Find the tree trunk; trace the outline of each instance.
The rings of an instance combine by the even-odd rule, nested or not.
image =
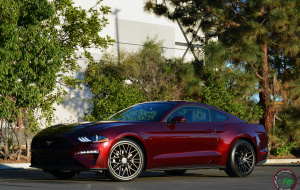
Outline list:
[[[4,159],[5,161],[8,157],[9,152],[8,149],[8,145],[7,140],[4,145]]]
[[[30,152],[31,148],[30,139],[27,138],[26,141],[26,149],[27,151],[26,156],[29,157],[30,156]]]
[[[275,111],[272,105],[271,94],[271,92],[269,82],[268,60],[267,49],[268,47],[266,42],[263,42],[261,46],[263,54],[262,55],[262,61],[261,74],[262,78],[260,86],[261,86],[261,90],[259,94],[260,100],[260,104],[263,108],[264,111],[263,116],[261,120],[261,122],[264,126],[267,132],[270,132],[272,128],[272,122],[274,114],[274,110]]]
[[[17,160],[20,160],[21,150],[22,152],[21,145],[21,141],[19,135],[20,131],[19,133],[19,129],[18,132],[13,126],[12,130],[13,128],[13,132],[17,140],[18,145],[18,149],[16,153],[17,153]]]

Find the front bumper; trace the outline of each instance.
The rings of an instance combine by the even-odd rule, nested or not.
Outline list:
[[[38,144],[33,144],[32,146],[31,167],[40,168],[46,170],[51,170],[55,169],[64,170],[62,169],[71,170],[101,170],[106,169],[107,165],[106,161],[106,152],[107,142],[103,143],[85,143],[73,142],[65,137],[63,140],[57,141],[68,145],[69,146],[55,144],[56,139],[36,140],[32,143],[38,142]],[[43,145],[43,141],[50,142],[48,141],[53,141],[53,145]],[[91,151],[96,151],[100,153],[88,153]],[[86,154],[76,154],[80,151]]]

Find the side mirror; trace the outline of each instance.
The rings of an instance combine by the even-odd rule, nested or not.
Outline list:
[[[171,123],[181,123],[186,122],[186,118],[182,116],[175,116],[171,119]]]

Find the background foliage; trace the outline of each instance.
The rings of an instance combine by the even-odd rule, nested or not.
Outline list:
[[[108,52],[104,54],[100,62],[91,62],[88,67],[85,74],[85,83],[89,86],[94,96],[90,101],[94,105],[85,119],[88,120],[101,120],[106,118],[115,112],[137,103],[148,101],[153,101],[173,99],[180,99],[179,94],[179,88],[176,84],[176,80],[175,76],[176,70],[176,61],[168,60],[163,56],[163,51],[161,47],[161,43],[155,41],[155,39],[148,39],[142,48],[136,52],[130,52],[122,51],[119,58],[114,54]]]
[[[53,102],[62,102],[62,98],[66,93],[57,84],[73,87],[79,86],[80,82],[78,79],[74,79],[70,74],[79,70],[79,67],[76,60],[80,56],[76,53],[79,49],[83,51],[85,56],[90,58],[89,48],[96,48],[102,49],[107,47],[112,41],[109,36],[102,37],[98,34],[108,22],[104,16],[110,12],[109,7],[101,6],[99,0],[95,6],[88,10],[84,10],[79,7],[74,7],[72,0],[54,0],[50,1],[46,0],[17,0],[13,1],[5,0],[0,0],[0,107],[1,129],[8,123],[13,131],[17,125],[20,133],[24,121],[27,134],[37,132],[37,121],[41,116],[47,124],[52,120]],[[0,139],[5,145],[4,152],[0,151],[0,153],[6,157],[8,156],[7,143],[7,138],[0,134]]]
[[[100,62],[92,62],[86,71],[85,78],[86,84],[90,86],[91,91],[95,95],[89,102],[94,105],[86,116],[85,120],[103,120],[115,112],[137,103],[148,101],[175,100],[187,100],[201,102],[217,107],[235,115],[249,122],[257,122],[262,115],[262,111],[256,103],[248,97],[240,97],[237,89],[231,85],[229,80],[221,77],[222,71],[214,71],[201,67],[202,62],[183,63],[181,59],[166,59],[163,55],[162,43],[154,39],[148,39],[140,50],[133,52],[121,51],[119,60],[116,54],[109,53],[105,53]]]

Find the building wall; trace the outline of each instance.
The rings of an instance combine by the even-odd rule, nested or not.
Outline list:
[[[163,46],[165,51],[165,55],[168,57],[175,57],[175,42],[174,44],[175,34],[174,27],[147,23],[128,20],[118,19],[118,28],[115,40],[119,39],[115,45],[117,49],[124,49],[128,51],[135,51],[139,49],[148,37],[152,39],[153,38],[157,38],[163,42]]]

